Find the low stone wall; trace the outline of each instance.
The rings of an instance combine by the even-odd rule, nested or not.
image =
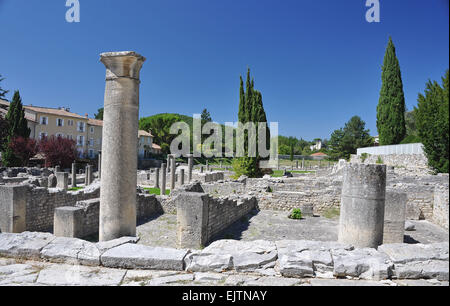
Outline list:
[[[443,185],[445,186],[440,186],[436,188],[434,194],[433,217],[433,222],[449,231],[449,185]]]
[[[342,244],[335,242],[303,241],[255,241],[249,242],[230,240],[219,240],[200,251],[195,251],[145,246],[134,244],[139,240],[134,237],[126,237],[106,242],[93,243],[74,238],[61,238],[45,233],[32,233],[27,232],[20,234],[0,234],[0,256],[25,260],[39,260],[66,264],[92,266],[102,266],[111,268],[132,269],[228,273],[232,271],[262,275],[280,275],[291,278],[339,278],[376,280],[399,279],[434,279],[447,282],[449,278],[449,242],[426,245],[420,244],[384,244],[377,249],[369,248],[359,249],[349,244]]]
[[[100,198],[84,201],[80,201],[76,203],[75,207],[63,207],[55,209],[54,229],[55,236],[75,238],[84,238],[98,233],[99,232]],[[137,194],[136,212],[137,216],[136,217],[137,221],[146,219],[150,217],[159,215],[164,213],[163,205],[161,205],[160,198],[153,195],[149,195]]]
[[[177,243],[180,248],[200,248],[206,245],[212,238],[220,233],[232,224],[247,214],[256,207],[257,203],[256,198],[252,197],[228,198],[214,198],[204,193],[192,192],[180,192],[174,200],[177,206]]]
[[[368,155],[365,159],[361,156],[355,155],[351,155],[350,163],[356,163],[375,164],[381,158],[382,162],[388,166],[393,166],[397,168],[403,168],[413,172],[426,173],[430,172],[428,165],[428,160],[424,154],[391,154],[387,155]]]

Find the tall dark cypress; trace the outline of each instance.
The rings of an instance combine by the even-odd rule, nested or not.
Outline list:
[[[406,110],[400,66],[396,53],[395,47],[390,36],[385,55],[382,70],[382,85],[379,102],[377,108],[377,126],[381,145],[387,145],[398,144],[404,139],[406,134],[405,111]]]
[[[3,165],[11,167],[18,166],[22,166],[20,158],[16,157],[9,145],[15,137],[29,138],[31,131],[28,127],[27,121],[25,117],[25,111],[23,107],[22,102],[19,91],[15,91],[12,101],[10,104],[8,112],[5,118],[7,120],[9,129],[8,131],[7,142],[2,149],[3,150],[2,157]]]

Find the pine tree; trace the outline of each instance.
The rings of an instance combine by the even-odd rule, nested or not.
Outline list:
[[[258,129],[258,122],[267,122],[267,118],[264,109],[262,99],[262,94],[258,91],[254,89],[254,81],[251,77],[250,72],[248,68],[246,84],[246,90],[244,90],[244,85],[242,75],[240,78],[240,96],[238,119],[240,123],[245,124],[252,121],[255,125],[257,134],[255,135],[259,140]],[[239,174],[244,174],[250,177],[256,177],[260,175],[259,163],[260,159],[258,152],[258,148],[256,148],[256,157],[248,157],[247,155],[249,151],[248,144],[248,134],[245,130],[244,137],[244,151],[246,156],[241,158],[235,163],[236,167],[240,169],[235,173]],[[270,133],[267,128],[266,139],[270,139]],[[267,141],[269,146],[271,141]]]
[[[398,144],[404,139],[406,134],[405,113],[406,108],[400,67],[399,62],[396,56],[396,52],[395,47],[390,36],[385,55],[382,70],[382,87],[380,93],[379,103],[377,107],[377,126],[381,145],[387,145]]]
[[[426,88],[424,94],[419,94],[418,105],[414,110],[417,128],[418,133],[424,146],[424,151],[428,159],[429,166],[439,173],[449,173],[449,71],[447,70],[445,75],[442,79],[442,86],[435,81],[430,81],[426,84]]]
[[[15,91],[12,101],[10,104],[8,112],[5,118],[7,120],[9,128],[8,132],[7,141],[2,149],[3,150],[2,157],[3,164],[8,167],[21,166],[21,159],[14,154],[13,150],[10,145],[16,137],[21,137],[27,139],[29,138],[31,131],[28,127],[27,121],[25,117],[25,113],[19,91]]]

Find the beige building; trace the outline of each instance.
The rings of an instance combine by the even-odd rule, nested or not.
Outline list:
[[[74,140],[76,143],[79,157],[93,159],[97,157],[102,145],[102,133],[103,121],[89,118],[87,114],[84,116],[70,112],[69,108],[50,108],[31,106],[24,106],[25,112],[25,116],[28,122],[28,126],[31,130],[30,137],[37,140],[50,136],[62,137]],[[153,135],[145,131],[139,131],[139,146],[138,150],[140,159],[148,158],[151,153],[156,154],[161,153],[161,148],[157,145],[153,143]],[[9,106],[9,102],[0,99],[0,115],[6,115]]]

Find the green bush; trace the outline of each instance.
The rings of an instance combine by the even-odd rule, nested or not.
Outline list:
[[[378,164],[384,164],[384,163],[383,159],[379,156],[376,162]]]
[[[405,137],[403,141],[399,144],[408,144],[417,143],[421,143],[421,140],[419,136],[414,135],[410,135],[406,137]]]
[[[369,154],[367,153],[362,153],[361,157],[360,158],[362,163],[364,163],[367,158],[369,157]]]
[[[295,219],[297,220],[302,219],[302,214],[301,209],[297,208],[298,209],[294,209],[289,217],[291,219]]]

